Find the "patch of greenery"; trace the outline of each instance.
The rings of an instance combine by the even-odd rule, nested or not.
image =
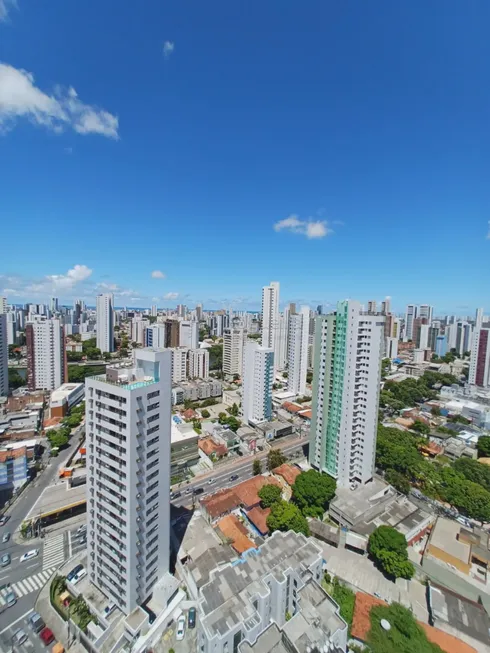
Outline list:
[[[371,627],[367,641],[372,653],[443,653],[442,649],[437,645],[429,641],[422,627],[418,624],[410,610],[397,603],[393,603],[388,606],[377,606],[371,609],[370,617]],[[383,618],[390,624],[391,628],[387,631],[382,628],[380,623]]]
[[[298,475],[293,486],[293,493],[294,501],[302,511],[304,515],[321,518],[327,509],[330,502],[335,495],[336,487],[336,480],[327,474],[322,474],[315,470],[311,469]]]

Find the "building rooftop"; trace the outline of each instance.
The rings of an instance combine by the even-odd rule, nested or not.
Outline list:
[[[177,425],[172,418],[171,423],[171,443],[177,443],[192,439],[196,439],[199,437],[197,433],[194,429],[192,424],[183,424]]]
[[[436,621],[440,620],[446,622],[456,629],[483,643],[488,646],[490,627],[490,619],[487,613],[481,604],[466,599],[462,596],[435,586],[432,583],[429,589],[429,600],[432,613]]]
[[[29,512],[26,516],[26,520],[35,517],[45,517],[56,513],[66,509],[82,505],[86,502],[87,487],[84,484],[70,488],[67,483],[63,483],[45,488]]]
[[[363,515],[377,505],[385,503],[388,499],[396,497],[396,493],[394,489],[383,481],[375,478],[370,482],[359,486],[354,490],[347,488],[337,487],[335,497],[330,504],[332,508],[346,516],[352,524],[362,520]]]
[[[256,506],[247,512],[247,518],[256,529],[262,534],[266,534],[270,531],[267,525],[267,518],[270,514],[271,510],[270,508],[261,508],[260,506]]]
[[[302,472],[296,467],[289,464],[285,463],[280,466],[274,469],[273,473],[282,477],[290,486],[294,485],[295,480]]]
[[[277,531],[257,550],[250,551],[241,561],[212,572],[209,582],[201,588],[201,622],[211,638],[217,635],[222,636],[239,623],[243,623],[246,631],[258,624],[260,617],[252,603],[254,595],[268,591],[265,579],[270,573],[281,582],[284,578],[284,571],[290,568],[297,570],[300,574],[306,574],[305,580],[311,576],[307,569],[322,557],[321,549],[310,539],[291,531],[285,533]]]
[[[51,403],[57,402],[61,402],[65,399],[69,397],[73,392],[82,389],[84,384],[80,383],[65,383],[58,388],[52,391],[50,398]]]
[[[250,549],[256,548],[254,543],[248,536],[248,532],[245,526],[241,523],[236,515],[231,514],[224,517],[218,522],[216,526],[220,530],[224,537],[229,539],[232,547],[239,555]]]
[[[201,500],[201,504],[205,509],[210,517],[213,519],[242,506],[246,508],[252,508],[260,503],[258,492],[264,485],[273,484],[280,487],[280,483],[275,478],[258,475],[240,483],[234,487],[221,490]]]
[[[436,522],[432,530],[430,538],[430,545],[434,546],[455,558],[460,560],[466,564],[468,564],[470,558],[471,546],[468,544],[459,540],[459,535],[461,527],[458,522],[448,519],[439,517]]]

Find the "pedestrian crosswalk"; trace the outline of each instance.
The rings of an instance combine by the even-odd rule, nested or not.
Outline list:
[[[38,591],[43,587],[57,567],[51,567],[51,568],[30,576],[24,579],[11,584],[0,592],[0,606],[4,606],[6,603],[6,597],[9,592],[13,591],[18,599],[19,598],[30,593]]]
[[[65,542],[64,540],[65,536],[64,533],[55,535],[46,539],[44,543],[43,560],[43,571],[53,567],[58,567],[65,561]]]

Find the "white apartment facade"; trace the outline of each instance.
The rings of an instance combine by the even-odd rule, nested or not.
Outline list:
[[[272,281],[269,286],[264,286],[262,290],[262,338],[261,342],[262,346],[273,350],[276,356],[278,355],[277,347],[278,345],[279,313],[279,302],[280,286],[279,282]]]
[[[169,494],[170,474],[171,408],[171,352],[151,349],[135,350],[134,369],[107,368],[106,374],[86,379],[87,495],[87,539],[89,579],[127,615],[147,599],[157,581],[168,572],[170,540],[170,499]]]
[[[245,347],[242,380],[242,406],[243,416],[247,423],[258,424],[272,420],[272,389],[274,377],[274,353],[272,348],[262,346],[255,342],[247,342]]]
[[[3,314],[7,312],[7,298],[3,296],[0,296],[0,314]]]
[[[333,476],[340,487],[353,487],[367,482],[373,477],[378,414],[382,347],[384,338],[384,316],[363,313],[359,302],[350,300],[338,303],[336,313],[316,318],[316,335],[312,417],[310,435],[310,463],[316,468]]]
[[[0,312],[0,397],[4,397],[8,396],[8,390],[9,386],[8,379],[8,353],[7,330],[6,314]]]
[[[131,325],[131,337],[133,341],[143,346],[146,344],[146,330],[150,325],[150,320],[146,319],[140,317],[138,318],[133,318]]]
[[[414,321],[417,317],[417,306],[412,304],[413,305],[407,305],[405,320],[404,341],[411,341],[413,337],[413,325]]]
[[[172,365],[172,379],[173,383],[178,383],[187,379],[187,363],[188,349],[183,347],[178,347],[174,348],[171,348],[172,356],[171,367]]]
[[[205,379],[209,378],[209,352],[205,349],[202,348],[198,349],[193,349],[188,351],[188,378],[193,379],[198,378]]]
[[[17,327],[16,312],[12,311],[6,314],[7,318],[7,337],[8,345],[17,345]]]
[[[157,323],[146,327],[145,332],[145,345],[148,347],[161,348],[165,348],[165,343],[166,327],[165,323]]]
[[[225,330],[223,334],[223,373],[227,376],[233,376],[238,373],[241,377],[243,365],[243,358],[245,345],[247,341],[247,331],[242,328],[231,328]]]
[[[308,354],[310,319],[310,311],[307,306],[303,306],[300,310],[299,314],[290,315],[289,320],[288,373],[287,386],[289,391],[299,395],[304,395],[306,391],[306,381],[308,366]]]
[[[97,295],[96,302],[96,318],[97,322],[96,341],[97,347],[102,353],[114,351],[114,295],[111,293]]]
[[[60,319],[56,318],[49,318],[39,315],[32,315],[32,321],[26,324],[27,364],[27,382],[29,389],[33,390],[37,389],[54,390],[67,381],[67,366],[64,328]]]
[[[179,345],[191,349],[197,349],[199,345],[199,323],[196,321],[192,321],[184,320],[180,322],[179,331]]]

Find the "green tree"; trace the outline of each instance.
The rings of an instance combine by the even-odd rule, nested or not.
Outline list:
[[[473,459],[463,457],[454,462],[453,466],[456,471],[464,475],[467,480],[472,482],[477,483],[490,492],[490,467]]]
[[[436,407],[438,406],[433,406],[431,409],[431,414],[434,416],[439,416],[441,415],[440,408]]]
[[[254,476],[259,475],[262,473],[262,465],[260,460],[259,459],[255,459],[253,462],[253,474]]]
[[[84,353],[82,352],[78,352],[68,351],[67,354],[67,361],[80,361],[84,358]]]
[[[19,373],[16,369],[12,368],[8,368],[8,380],[9,388],[14,389],[26,385],[26,381]]]
[[[395,470],[391,469],[386,472],[385,476],[385,480],[397,490],[403,494],[408,495],[410,491],[410,484],[407,478],[402,474]]]
[[[214,344],[208,349],[209,355],[209,369],[212,370],[222,371],[223,355],[223,344]]]
[[[330,475],[321,473],[312,469],[298,475],[293,486],[293,496],[296,503],[305,515],[316,517],[322,517],[335,493],[336,489],[336,481]]]
[[[210,417],[210,412],[206,409],[202,409],[201,412],[202,417],[206,419]]]
[[[105,372],[105,366],[103,365],[98,366],[68,365],[68,382],[83,382],[87,376],[94,376],[106,373]]]
[[[119,357],[122,358],[126,358],[128,355],[128,351],[126,347],[121,347],[119,350]]]
[[[391,360],[388,358],[384,358],[381,363],[381,377],[384,378],[391,372]]]
[[[477,446],[478,452],[478,457],[490,457],[490,436],[480,436],[478,440]]]
[[[430,432],[430,427],[424,422],[420,420],[416,420],[412,425],[410,429],[424,435],[428,435]]]
[[[282,494],[281,488],[279,486],[272,484],[266,484],[258,491],[258,495],[261,500],[261,504],[263,508],[267,508],[271,506],[281,500]]]
[[[368,543],[368,551],[381,569],[388,575],[395,578],[410,578],[414,575],[414,570],[413,566],[408,559],[407,544],[404,536],[392,527],[383,525],[376,528],[374,532],[370,535]]]
[[[355,604],[355,593],[336,578],[333,580],[333,587],[332,598],[338,603],[340,610],[340,614],[349,626],[349,632],[353,619]]]
[[[385,550],[381,550],[377,559],[378,563],[385,573],[390,576],[396,578],[400,578],[411,579],[415,572],[414,568],[411,562],[394,551]]]
[[[374,653],[444,653],[438,645],[430,643],[424,630],[417,622],[412,612],[398,603],[393,603],[388,606],[377,606],[372,608],[370,612],[370,619],[371,627],[367,639],[370,650]],[[387,621],[391,627],[389,631],[384,630],[380,624],[383,619]]]
[[[286,458],[281,450],[277,449],[272,449],[268,452],[267,459],[267,467],[268,471],[272,471],[274,469],[278,467],[286,462]]]
[[[184,409],[187,410],[193,407],[193,403],[192,400],[188,399],[184,399]]]
[[[278,530],[285,531],[291,530],[302,533],[308,537],[309,531],[308,522],[299,509],[295,504],[286,502],[281,500],[273,504],[271,508],[271,512],[267,518],[267,525],[271,532]]]
[[[232,416],[236,416],[235,417],[239,415],[239,408],[237,404],[235,402],[231,407],[227,408],[227,412]]]
[[[104,360],[108,361],[112,359],[110,352],[104,352],[103,355]]]

